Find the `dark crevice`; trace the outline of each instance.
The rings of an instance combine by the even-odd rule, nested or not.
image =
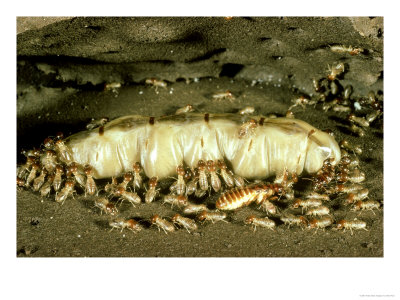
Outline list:
[[[222,70],[219,75],[221,77],[225,76],[228,77],[232,78],[243,69],[244,65],[240,64],[236,64],[228,63],[222,66]]]
[[[186,62],[193,63],[191,62],[196,62],[209,59],[215,55],[222,53],[226,51],[226,48],[221,48],[217,49],[210,51],[205,54],[192,59]]]
[[[261,42],[272,40],[271,39],[273,38],[267,37],[261,37],[257,39]]]

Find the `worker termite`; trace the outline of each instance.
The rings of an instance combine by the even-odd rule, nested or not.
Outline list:
[[[158,189],[156,189],[158,182],[158,178],[156,177],[151,177],[149,181],[149,188],[146,193],[145,196],[145,202],[148,203],[153,202],[156,197],[157,197],[158,193]]]
[[[337,223],[336,229],[341,230],[342,228],[344,232],[346,229],[350,229],[351,235],[353,235],[353,229],[358,230],[362,229],[368,231],[366,228],[366,224],[367,225],[365,221],[355,219],[353,220],[343,220],[345,219],[341,220]]]
[[[121,203],[125,200],[126,200],[131,203],[134,208],[135,206],[135,204],[140,204],[141,202],[141,198],[134,192],[128,192],[124,187],[120,186],[116,188],[116,189],[114,192],[114,196],[119,197],[120,197]]]
[[[342,140],[339,144],[340,147],[345,149],[349,151],[353,151],[355,153],[359,155],[362,154],[362,150],[359,146],[355,145],[351,145],[347,140]]]
[[[207,211],[203,210],[200,214],[197,215],[197,219],[204,222],[206,221],[210,221],[213,223],[219,221],[221,221],[228,222],[225,220],[227,216],[226,213],[222,212],[214,211]]]
[[[133,178],[133,176],[131,172],[128,172],[124,174],[123,180],[118,186],[118,187],[122,187],[126,190],[128,186],[128,185]]]
[[[305,196],[307,197],[305,198],[310,199],[318,199],[324,201],[330,201],[330,198],[328,194],[322,194],[314,192],[311,192]]]
[[[189,218],[181,216],[180,214],[176,214],[171,218],[172,222],[181,226],[186,229],[190,234],[191,231],[195,231],[199,228],[198,227],[195,221]]]
[[[330,48],[332,52],[343,53],[347,53],[351,55],[357,55],[363,52],[365,50],[362,48],[356,48],[351,46],[337,45],[331,45]]]
[[[25,185],[25,180],[19,177],[18,176],[16,180],[17,188],[22,187],[26,186]]]
[[[334,99],[331,101],[327,102],[323,104],[322,109],[322,110],[326,112],[331,109],[338,104],[338,99]]]
[[[219,177],[216,172],[217,170],[215,162],[211,160],[208,160],[207,163],[207,170],[210,174],[210,183],[215,192],[218,192],[221,188],[221,181]]]
[[[56,193],[55,201],[58,202],[62,202],[63,205],[65,201],[70,195],[73,197],[73,193],[75,193],[74,187],[75,185],[75,181],[71,179],[67,179],[65,183],[64,189],[63,187],[61,190],[61,191]]]
[[[338,184],[333,188],[332,187],[331,192],[340,193],[353,193],[363,189],[365,187],[359,184]]]
[[[179,165],[176,169],[176,170],[178,177],[177,181],[176,181],[171,185],[170,190],[172,192],[176,192],[177,195],[181,195],[185,194],[186,186],[185,179],[184,181],[185,171],[183,165]]]
[[[187,196],[192,194],[196,192],[197,191],[197,187],[199,180],[199,174],[197,170],[195,170],[193,175],[193,179],[188,182],[186,186],[186,194]]]
[[[309,98],[303,95],[291,101],[294,103],[294,104],[289,107],[288,110],[289,111],[290,111],[295,107],[299,105],[304,109],[306,108],[306,106],[309,102]]]
[[[348,204],[354,203],[355,201],[362,200],[366,199],[368,197],[369,191],[366,187],[365,189],[363,189],[353,193],[349,193],[346,199],[345,203]]]
[[[351,132],[352,132],[358,136],[361,137],[365,136],[365,131],[361,128],[354,124],[352,124],[349,128]]]
[[[33,163],[31,167],[31,169],[25,183],[26,188],[27,187],[29,187],[32,181],[35,179],[36,175],[40,168],[40,164],[36,163]]]
[[[231,101],[235,99],[234,95],[228,90],[224,92],[222,92],[216,93],[212,95],[212,99],[215,100],[220,100],[227,99],[231,100]]]
[[[116,178],[117,177],[112,177],[111,182],[112,183],[107,183],[104,188],[105,192],[111,194],[113,194],[116,188],[117,188],[118,182]]]
[[[51,188],[54,178],[54,174],[50,174],[47,179],[45,183],[42,186],[39,191],[39,192],[42,197],[46,197],[50,194],[51,190]]]
[[[302,207],[302,213],[304,208],[317,207],[322,205],[322,201],[319,199],[308,199],[304,200],[300,199],[296,199],[292,205],[291,207],[294,208]]]
[[[170,222],[162,218],[157,214],[151,217],[151,224],[153,224],[157,226],[160,232],[161,229],[167,234],[175,231],[175,229],[174,225]]]
[[[194,204],[190,203],[184,207],[182,211],[184,215],[190,215],[197,214],[201,212],[206,211],[208,210],[206,205],[202,204]]]
[[[167,83],[165,81],[156,79],[157,78],[150,78],[145,80],[145,83],[154,86],[157,94],[158,92],[158,88],[160,87],[166,89],[167,89]]]
[[[139,162],[135,162],[133,166],[134,176],[133,183],[134,191],[136,188],[140,189],[143,181],[141,176],[140,173],[142,170],[142,168]]]
[[[375,119],[381,115],[381,112],[379,110],[375,110],[371,113],[369,114],[364,118],[366,119],[368,123],[372,123]]]
[[[92,118],[89,124],[86,125],[86,129],[89,130],[91,130],[98,127],[103,126],[110,121],[108,117],[103,117],[99,119],[96,119]]]
[[[42,156],[41,154],[40,160],[42,165],[48,172],[50,174],[54,172],[57,162],[57,158],[56,153],[52,150],[46,150],[44,154]]]
[[[88,194],[92,196],[96,193],[98,193],[97,187],[93,177],[92,174],[93,170],[91,166],[90,165],[86,165],[84,169],[84,171],[86,175],[85,194],[85,196]]]
[[[246,218],[244,222],[246,224],[251,225],[254,227],[254,231],[256,231],[257,226],[258,226],[274,230],[275,226],[276,226],[275,222],[267,217],[263,218],[259,218],[254,216],[255,215],[251,215]]]
[[[274,204],[267,200],[261,202],[260,207],[261,209],[270,214],[273,215],[277,214],[278,210],[276,206]]]
[[[67,162],[67,163],[72,162],[72,155],[70,149],[65,144],[63,140],[61,139],[60,139],[55,142],[55,149],[58,156],[62,161]]]
[[[125,219],[117,219],[109,222],[109,226],[112,227],[110,231],[111,232],[114,228],[121,229],[121,232],[126,228],[130,230],[135,233],[136,233],[142,230],[143,227],[139,224],[139,222],[133,219],[123,220]]]
[[[327,215],[317,219],[311,219],[308,224],[308,228],[311,229],[316,228],[317,230],[315,233],[319,230],[317,229],[323,229],[333,224],[333,219],[331,216]]]
[[[354,169],[348,174],[347,179],[349,182],[354,183],[360,183],[364,181],[365,181],[365,173],[361,171],[358,169]]]
[[[30,170],[33,163],[35,163],[36,159],[36,157],[32,156],[27,156],[26,163],[23,165],[19,167],[17,175],[18,178],[25,178],[26,174],[29,173]]]
[[[328,65],[328,71],[331,73],[328,75],[328,79],[331,81],[335,80],[337,76],[341,74],[345,71],[345,67],[344,63],[341,62],[336,65],[331,67],[331,66]]]
[[[366,119],[362,117],[358,117],[354,114],[349,114],[347,118],[349,121],[355,123],[360,126],[365,127],[369,127],[369,123]]]
[[[360,210],[370,210],[375,214],[373,211],[373,209],[378,209],[380,208],[380,204],[378,201],[374,200],[366,200],[364,201],[360,200],[356,202],[353,207],[353,210],[357,211]]]
[[[208,190],[208,180],[206,172],[206,165],[204,161],[203,160],[199,160],[198,162],[198,166],[199,178],[199,185],[201,190],[206,191]]]
[[[230,188],[234,186],[235,184],[233,177],[227,170],[227,167],[224,161],[220,160],[219,159],[217,163],[221,173],[221,175],[226,185]]]
[[[164,196],[164,203],[167,203],[171,204],[171,207],[176,206],[180,208],[182,208],[188,205],[188,200],[186,196],[182,195],[176,195],[170,194]]]
[[[243,115],[250,114],[254,113],[255,109],[254,107],[248,106],[244,108],[239,111],[239,114]]]
[[[39,190],[44,183],[45,182],[45,178],[47,174],[47,173],[46,169],[42,169],[40,175],[34,179],[33,184],[33,190],[35,191],[39,191]]]
[[[94,206],[100,209],[100,210],[101,215],[104,211],[105,214],[115,215],[118,214],[118,210],[113,203],[109,202],[109,201],[106,197],[102,197],[97,199],[94,201]]]
[[[231,170],[227,171],[230,173],[233,178],[234,182],[236,187],[241,188],[245,186],[245,182],[243,178],[244,177],[238,176],[240,175],[234,174]]]
[[[250,137],[254,132],[257,127],[258,127],[258,123],[254,119],[250,119],[250,120],[244,123],[243,123],[238,132],[238,135],[239,139],[242,139]]]
[[[351,108],[347,106],[337,104],[333,106],[332,110],[336,112],[350,112],[351,110]]]
[[[327,215],[331,212],[330,211],[328,207],[324,206],[317,206],[319,207],[314,207],[307,210],[306,215],[318,216]]]
[[[183,107],[178,109],[175,113],[175,114],[179,115],[177,114],[182,114],[192,112],[194,109],[192,105],[190,104],[187,105]]]
[[[344,89],[344,93],[343,94],[344,100],[349,100],[351,95],[353,91],[353,87],[351,85],[347,85]]]
[[[292,214],[285,214],[280,217],[280,220],[290,228],[291,225],[303,226],[307,226],[307,219],[303,216],[296,216]]]
[[[78,167],[76,163],[74,162],[72,162],[67,168],[69,172],[71,172],[74,176],[79,185],[83,188],[85,187],[85,178],[82,174],[78,172]]]
[[[48,150],[52,150],[54,147],[54,140],[52,138],[48,137],[43,141],[43,144],[44,148]]]

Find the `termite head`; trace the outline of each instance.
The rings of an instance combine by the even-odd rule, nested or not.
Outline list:
[[[87,176],[91,175],[92,171],[92,167],[90,165],[86,165],[84,168],[84,171]]]
[[[114,191],[115,196],[120,196],[124,194],[125,192],[125,188],[121,186],[119,186],[115,191],[115,193]]]
[[[118,213],[118,211],[114,204],[112,203],[107,203],[105,207],[106,212],[110,214],[110,215],[114,215]]]
[[[216,170],[216,166],[213,160],[208,160],[207,163],[207,170],[210,172],[215,172]]]
[[[182,206],[186,206],[188,205],[188,201],[186,196],[182,195],[178,195],[176,199],[179,205]]]
[[[171,219],[172,222],[176,223],[177,221],[180,217],[180,216],[178,213],[174,215]]]
[[[155,188],[157,186],[158,182],[158,177],[152,177],[151,179],[150,177],[149,183],[149,187],[151,188]]]
[[[131,172],[128,172],[124,174],[124,179],[122,179],[126,182],[130,182],[133,178],[133,176]]]
[[[207,217],[207,213],[206,211],[202,211],[197,217],[198,220],[201,221],[205,220]]]
[[[76,163],[74,162],[72,162],[68,167],[68,171],[72,173],[76,173],[78,168],[77,167]]]
[[[316,228],[318,225],[318,221],[317,219],[313,219],[308,223],[308,227],[311,228]]]
[[[299,219],[301,224],[304,224],[302,225],[307,226],[308,222],[306,218],[304,216],[300,216]]]
[[[190,169],[187,169],[185,172],[184,176],[184,180],[187,181],[192,177],[192,173]]]
[[[38,170],[40,169],[40,164],[35,162],[36,163],[33,163],[31,167],[32,167],[32,169],[37,171]]]
[[[340,220],[337,224],[336,228],[339,229],[343,229],[345,226],[347,222],[346,220]]]
[[[358,201],[354,204],[354,210],[360,210],[362,207],[363,201],[360,200]]]
[[[71,188],[70,189],[74,187],[75,183],[75,181],[71,179],[67,179],[65,183],[65,187],[67,188]]]
[[[302,201],[301,199],[297,199],[293,202],[292,207],[294,208],[298,208],[300,205]]]
[[[52,139],[48,137],[44,140],[43,144],[46,149],[52,149],[54,145],[54,143],[53,139]]]
[[[141,167],[140,163],[139,162],[136,162],[135,164],[134,162],[133,169],[135,173],[140,173],[142,168]]]
[[[185,171],[183,165],[179,165],[176,169],[177,173],[179,176],[183,176],[185,175]]]
[[[64,136],[63,132],[57,132],[56,134],[56,138],[57,140],[61,140],[65,137]]]
[[[227,98],[232,98],[233,96],[233,95],[228,89],[225,93]]]
[[[25,185],[25,181],[21,178],[19,177],[18,176],[16,180],[17,186],[23,187]]]
[[[203,160],[199,160],[198,163],[198,167],[199,171],[204,171],[206,167],[206,165],[204,161]]]
[[[137,221],[133,219],[130,219],[126,221],[127,225],[127,227],[131,228],[132,229],[139,229],[139,230],[141,229],[139,224],[138,221]]]
[[[274,192],[275,193],[279,194],[284,192],[284,187],[280,184],[274,184],[273,183],[272,188]],[[297,182],[297,180],[295,179],[296,181],[294,182]],[[297,179],[297,176],[296,177]]]
[[[157,223],[157,222],[160,218],[161,217],[157,214],[156,213],[153,217],[152,215],[150,222],[151,220],[151,224],[153,224]]]
[[[225,170],[227,169],[227,167],[224,161],[222,160],[218,160],[217,162],[218,168]]]
[[[355,194],[353,193],[349,193],[346,199],[346,204],[350,204],[354,202]]]
[[[285,118],[291,118],[291,119],[295,118],[295,116],[293,112],[294,111],[289,110],[287,111],[285,116],[287,117]]]
[[[247,217],[244,222],[246,224],[251,224],[253,223],[255,218],[257,218],[253,215],[251,215]]]

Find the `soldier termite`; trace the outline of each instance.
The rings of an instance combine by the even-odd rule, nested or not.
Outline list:
[[[227,99],[231,100],[231,101],[235,99],[234,95],[228,90],[227,91],[213,94],[212,97],[213,100],[220,100]]]
[[[346,229],[350,229],[351,233],[352,236],[353,234],[353,229],[358,230],[362,229],[368,231],[366,228],[366,222],[361,220],[353,219],[355,220],[343,220],[345,219],[341,220],[337,223],[336,229],[341,230],[342,228],[344,232]]]
[[[33,163],[31,167],[31,169],[25,183],[26,188],[27,187],[29,187],[32,181],[35,179],[36,175],[40,168],[40,165],[37,163]]]
[[[93,171],[92,167],[90,165],[86,165],[84,169],[84,171],[86,175],[85,194],[85,196],[88,194],[92,196],[96,193],[98,193],[97,187],[92,175],[92,171]]]
[[[102,197],[97,199],[94,201],[94,206],[100,209],[101,215],[104,211],[105,214],[115,215],[118,214],[118,210],[113,203],[109,202],[109,201],[106,197]]]
[[[92,118],[89,124],[86,125],[86,129],[89,130],[91,130],[97,127],[103,126],[110,121],[108,117],[103,117],[99,119],[96,119]]]
[[[208,210],[206,205],[202,204],[194,204],[190,203],[184,207],[182,211],[182,213],[186,215],[190,215],[197,214],[201,212],[206,211]]]
[[[190,104],[187,105],[183,107],[178,109],[175,113],[176,114],[182,114],[186,113],[191,112],[194,110],[193,106]]]
[[[228,187],[229,188],[233,187],[235,184],[233,177],[227,170],[227,167],[224,161],[220,160],[219,159],[217,163],[221,173],[221,175],[225,183]]]
[[[199,185],[201,190],[206,191],[208,190],[208,180],[206,172],[206,165],[204,161],[203,160],[199,160],[198,163],[199,181]]]
[[[188,205],[188,200],[186,196],[182,195],[176,195],[171,194],[164,196],[164,203],[167,203],[171,204],[171,207],[176,206],[180,208],[182,208]]]
[[[109,222],[109,226],[112,227],[110,231],[111,232],[114,228],[121,229],[121,232],[126,228],[130,230],[135,233],[136,233],[142,230],[143,227],[139,224],[139,222],[133,219],[123,220],[125,219],[117,219]]]
[[[185,194],[186,186],[185,179],[184,181],[185,171],[183,165],[179,165],[176,169],[178,177],[177,181],[175,182],[171,185],[170,190],[172,192],[176,192],[177,195],[181,195]]]
[[[210,174],[210,183],[215,192],[218,192],[221,188],[221,181],[216,172],[217,170],[216,165],[213,160],[208,160],[207,163],[207,170]]]
[[[171,218],[172,222],[181,226],[186,229],[190,234],[191,231],[195,231],[199,228],[198,227],[195,221],[189,218],[181,216],[180,214],[176,214]]]
[[[373,211],[373,209],[378,209],[380,208],[380,204],[378,201],[374,200],[366,200],[364,201],[360,200],[356,202],[353,207],[353,210],[357,211],[360,210],[370,210],[375,214]]]
[[[254,216],[255,215],[251,215],[246,218],[244,222],[246,224],[251,225],[254,227],[254,231],[256,231],[257,226],[258,226],[274,230],[276,224],[275,223],[275,222],[267,217],[263,218],[259,218]]]
[[[139,162],[135,162],[133,166],[134,176],[133,183],[134,191],[136,188],[140,189],[142,185],[142,181],[143,181],[141,176],[140,173],[142,170],[142,168]]]
[[[67,168],[69,172],[71,172],[74,176],[79,185],[83,188],[85,188],[85,178],[82,174],[78,172],[78,167],[76,163],[74,162],[72,162]]]
[[[365,127],[369,127],[369,123],[365,118],[361,117],[354,116],[356,115],[354,114],[349,114],[347,118],[348,118],[349,121],[355,123],[360,126]]]
[[[57,162],[57,158],[56,153],[52,150],[46,150],[44,154],[40,158],[42,166],[47,170],[49,174],[53,173],[55,169]]]
[[[124,174],[124,176],[123,180],[118,186],[118,187],[122,187],[126,190],[128,186],[128,185],[133,178],[133,177],[132,173],[128,172]]]
[[[158,94],[158,88],[160,87],[166,89],[167,89],[167,83],[165,81],[156,79],[157,78],[150,78],[145,80],[145,83],[154,86],[156,91]]]
[[[248,106],[244,108],[239,111],[239,114],[243,115],[250,114],[254,113],[255,109],[254,107]]]
[[[175,229],[174,225],[170,222],[162,218],[157,214],[151,217],[151,224],[153,224],[157,226],[160,232],[161,229],[167,234],[175,231]]]
[[[331,73],[328,75],[328,79],[331,81],[335,80],[337,76],[341,74],[345,71],[345,67],[344,63],[341,62],[336,65],[331,67],[331,66],[328,65],[328,71]]]
[[[145,196],[145,202],[148,203],[153,202],[156,197],[157,197],[158,193],[158,189],[156,189],[158,182],[158,178],[156,177],[151,177],[149,181],[149,188],[146,193]]]
[[[307,226],[307,219],[303,216],[296,216],[292,214],[285,214],[280,217],[280,220],[290,228],[291,225],[303,226]]]
[[[257,127],[258,127],[258,123],[254,119],[250,119],[250,120],[244,123],[243,123],[238,132],[238,135],[239,139],[242,139],[250,137],[254,132]]]
[[[322,201],[318,199],[308,199],[304,200],[300,199],[296,199],[292,205],[292,208],[295,208],[302,207],[302,213],[304,208],[317,207],[322,205]]]
[[[369,191],[366,187],[365,189],[363,189],[353,193],[349,193],[346,199],[346,202],[344,203],[349,204],[356,202],[354,201],[362,200],[366,199],[368,197]]]
[[[50,174],[47,179],[45,183],[42,186],[39,191],[39,192],[42,197],[46,197],[50,194],[51,190],[51,188],[54,178],[54,174]]]
[[[120,186],[116,188],[116,189],[114,192],[114,196],[120,197],[121,203],[125,200],[126,200],[131,203],[134,208],[135,206],[135,204],[139,204],[141,203],[141,199],[138,195],[138,194],[134,192],[130,192],[126,191],[124,187]]]
[[[317,219],[312,219],[309,221],[308,228],[311,229],[316,228],[317,230],[319,229],[323,229],[333,224],[333,219],[331,216],[327,215]]]
[[[359,146],[355,145],[351,145],[347,140],[342,140],[339,144],[340,147],[345,149],[349,151],[351,151],[359,155],[362,154],[362,150]]]
[[[36,178],[34,179],[33,184],[33,190],[35,191],[39,191],[39,190],[44,183],[45,182],[45,178],[47,174],[47,173],[46,169],[42,169],[40,175]]]
[[[65,185],[61,190],[61,191],[56,193],[55,201],[59,203],[60,201],[63,205],[68,196],[72,196],[73,198],[73,193],[75,192],[74,188],[75,184],[75,181],[71,179],[67,179],[65,183]]]
[[[351,129],[349,130],[358,136],[361,137],[365,136],[365,131],[361,128],[354,124],[352,124],[349,129]]]
[[[204,222],[206,221],[210,221],[213,223],[219,221],[221,221],[228,222],[225,220],[227,216],[226,213],[222,212],[214,211],[204,211],[197,215],[197,219]]]
[[[307,210],[306,215],[309,216],[307,215],[315,216],[319,216],[328,215],[330,212],[329,208],[325,206],[321,206],[317,207],[314,207]]]

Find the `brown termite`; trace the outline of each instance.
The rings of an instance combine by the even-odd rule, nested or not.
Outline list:
[[[33,148],[33,149],[26,151],[27,150],[22,150],[21,153],[22,154],[26,157],[27,157],[31,156],[35,158],[35,160],[39,157],[41,153],[40,149],[37,148]]]
[[[16,183],[18,188],[19,187],[24,187],[25,185],[25,180],[17,176]]]
[[[157,226],[160,232],[161,229],[167,234],[175,231],[175,229],[174,225],[170,222],[162,218],[157,214],[151,217],[151,224],[153,224]]]
[[[186,215],[190,215],[197,214],[201,212],[206,211],[208,210],[207,206],[203,204],[194,204],[190,203],[184,207],[182,211],[182,213]]]
[[[96,119],[92,118],[89,124],[86,125],[86,129],[89,130],[91,130],[98,127],[103,126],[110,121],[108,117],[103,117],[99,119]]]
[[[328,215],[330,212],[329,208],[325,206],[317,206],[319,207],[314,207],[307,210],[306,215],[309,216],[307,215],[315,216],[319,216]]]
[[[85,193],[85,197],[88,194],[92,196],[96,193],[98,193],[97,187],[93,177],[92,174],[93,169],[92,168],[89,164],[84,167],[84,171],[86,175]]]
[[[353,169],[358,166],[359,166],[360,162],[358,157],[355,155],[351,155],[345,150],[343,148],[341,152],[342,158],[340,162],[340,165],[346,165],[349,169]]]
[[[168,203],[171,204],[171,207],[178,206],[176,207],[182,208],[188,205],[188,200],[186,196],[184,195],[178,195],[170,194],[164,196],[164,203]]]
[[[115,215],[118,214],[118,210],[113,203],[109,202],[109,200],[105,197],[100,197],[94,201],[94,206],[100,209],[100,210],[101,215],[104,211],[105,214]]]
[[[291,109],[299,105],[304,109],[305,109],[307,104],[309,104],[309,98],[303,95],[291,101],[294,103],[294,104],[289,107],[288,110],[289,111],[293,110]]]
[[[295,118],[295,114],[292,112],[294,111],[288,110],[285,115],[286,118],[290,119],[294,119]]]
[[[35,191],[39,191],[39,190],[44,183],[45,182],[45,178],[47,174],[47,173],[46,169],[42,169],[40,175],[34,179],[33,184],[33,190]]]
[[[339,144],[340,147],[346,149],[346,150],[351,151],[359,155],[362,154],[362,150],[359,146],[353,145],[352,145],[346,140],[342,140]]]
[[[350,107],[338,104],[337,104],[333,106],[332,109],[333,111],[338,112],[350,112],[351,110],[351,108]]]
[[[267,200],[263,201],[262,200],[260,207],[262,209],[269,214],[273,215],[277,214],[278,209],[277,208],[274,204]]]
[[[42,155],[41,156],[40,160],[43,167],[44,168],[48,171],[49,174],[53,173],[55,169],[57,163],[57,159],[56,152],[52,150],[46,150],[44,154]]]
[[[208,190],[208,180],[206,172],[206,165],[204,161],[203,160],[199,160],[198,162],[199,180],[199,185],[201,190],[206,191]]]
[[[170,188],[171,192],[176,192],[177,195],[181,195],[185,194],[186,186],[185,179],[184,181],[185,171],[183,165],[179,165],[176,169],[178,177],[177,181],[176,181],[172,184]]]
[[[238,135],[239,139],[242,139],[250,137],[254,132],[258,125],[257,121],[253,119],[250,120],[242,124],[238,132]]]
[[[157,197],[158,191],[156,188],[158,183],[158,177],[151,177],[149,181],[149,188],[146,193],[145,196],[145,201],[146,203],[150,203],[153,202],[156,197]]]
[[[290,228],[291,225],[303,226],[307,226],[307,219],[303,216],[298,216],[291,214],[286,214],[282,216],[281,215],[280,220]]]
[[[323,229],[333,224],[333,219],[331,216],[327,215],[317,219],[311,219],[308,224],[308,228],[311,229],[316,228],[317,230],[315,233],[319,230],[317,229]]]
[[[136,233],[142,230],[143,227],[139,224],[139,222],[133,219],[123,220],[125,219],[117,219],[109,222],[109,226],[112,227],[110,231],[111,232],[114,228],[119,229],[121,229],[121,232],[126,228],[130,230],[135,233]]]
[[[43,145],[45,149],[49,150],[53,150],[54,146],[54,140],[52,138],[48,137],[43,141]]]
[[[190,104],[187,105],[183,107],[178,109],[175,113],[176,114],[182,114],[192,112],[194,109],[192,105]]]
[[[46,197],[51,193],[51,189],[54,178],[55,177],[54,174],[50,174],[47,179],[45,183],[42,186],[39,191],[39,192],[42,197]]]
[[[197,215],[197,219],[204,222],[206,221],[210,221],[213,223],[219,221],[221,221],[228,222],[225,220],[227,216],[226,213],[222,212],[214,211],[202,211],[201,213]]]
[[[104,189],[106,193],[113,194],[116,188],[117,188],[118,182],[116,178],[117,177],[112,177],[111,182],[106,184]]]
[[[142,168],[139,162],[135,162],[133,166],[134,176],[133,183],[134,191],[136,188],[140,189],[143,181],[141,176],[140,173],[142,170]]]
[[[358,230],[362,229],[368,231],[366,228],[366,224],[367,225],[365,221],[355,219],[353,220],[343,220],[345,219],[341,220],[337,223],[336,229],[345,231],[346,229],[350,229],[351,235],[353,235],[353,228],[354,230]]]
[[[55,200],[57,202],[62,202],[63,205],[65,201],[68,197],[68,196],[72,196],[73,198],[73,193],[75,192],[74,188],[75,184],[75,181],[71,179],[67,179],[65,183],[65,185],[61,190],[61,191],[56,193]]]
[[[59,158],[63,161],[68,163],[72,162],[72,155],[70,149],[67,147],[62,139],[60,139],[55,142],[55,149],[57,153]]]
[[[341,62],[336,65],[331,67],[331,66],[328,65],[328,71],[331,73],[328,75],[328,79],[331,81],[335,80],[337,76],[341,74],[345,71],[345,67],[344,63]]]
[[[355,123],[360,126],[365,127],[369,127],[369,123],[366,119],[362,117],[358,117],[354,114],[349,114],[347,118],[350,122]]]
[[[217,173],[217,170],[215,162],[212,160],[208,160],[207,163],[207,170],[210,174],[210,183],[215,192],[219,192],[219,191],[221,188],[221,181]]]
[[[328,194],[322,194],[314,192],[311,192],[305,196],[307,197],[305,198],[310,199],[318,199],[324,201],[330,201],[330,198]]]
[[[131,203],[134,208],[135,206],[135,204],[139,204],[141,203],[141,199],[136,192],[128,192],[124,187],[120,186],[116,188],[116,189],[114,192],[114,196],[119,197],[120,197],[121,203],[125,200],[126,200]]]
[[[25,178],[26,174],[30,171],[32,164],[36,162],[36,157],[32,156],[27,156],[26,162],[24,165],[20,166],[18,170],[17,177],[21,178]]]
[[[353,193],[349,193],[347,197],[345,202],[346,204],[350,204],[360,200],[363,200],[367,198],[369,193],[369,190],[366,188],[363,189]]]
[[[252,225],[254,229],[255,232],[257,227],[258,226],[274,230],[275,226],[276,226],[275,222],[267,217],[261,218],[256,217],[253,215],[251,215],[247,217],[244,222],[245,224]]]
[[[349,182],[354,183],[360,183],[364,181],[365,181],[365,173],[361,171],[358,169],[354,169],[349,173],[347,178]]]
[[[243,178],[244,177],[238,176],[240,175],[235,174],[230,170],[228,171],[233,178],[234,182],[236,187],[241,188],[245,186],[245,182]]]
[[[337,45],[332,45],[334,46],[330,46],[330,48],[332,52],[343,53],[347,53],[353,56],[361,53],[365,50],[362,48],[356,48],[351,46]]]
[[[352,132],[358,136],[361,137],[365,136],[365,132],[362,128],[357,126],[358,125],[352,124],[349,128],[351,132]]]
[[[31,167],[31,169],[25,183],[26,188],[27,187],[29,187],[32,181],[35,179],[36,175],[40,168],[40,165],[37,163],[33,163]]]
[[[374,200],[366,200],[364,201],[360,200],[356,202],[353,207],[353,210],[357,211],[360,210],[370,210],[375,214],[373,211],[373,209],[378,209],[380,208],[380,204],[378,201]]]
[[[128,185],[133,178],[133,176],[131,172],[126,172],[124,175],[123,180],[118,186],[118,187],[122,187],[126,190]]]
[[[239,114],[244,115],[250,114],[254,113],[255,109],[254,107],[248,106],[244,108],[239,111]]]
[[[198,227],[195,221],[189,218],[181,216],[180,214],[176,214],[171,218],[172,222],[181,226],[187,230],[190,234],[192,231],[196,231],[198,228]]]
[[[167,83],[165,81],[154,78],[150,78],[145,80],[145,83],[153,86],[153,88],[154,86],[157,93],[158,93],[158,88],[160,87],[166,89],[167,89]]]
[[[193,176],[192,180],[189,181],[186,186],[186,194],[187,196],[192,194],[196,192],[197,191],[197,187],[199,180],[199,173],[197,169],[196,168],[193,172]]]
[[[333,192],[340,193],[353,193],[363,189],[365,187],[359,184],[337,184],[332,190]]]
[[[292,205],[292,208],[295,208],[302,207],[302,213],[304,208],[317,207],[322,205],[322,201],[319,199],[308,199],[304,200],[300,199],[296,199]]]
[[[221,177],[222,177],[226,185],[230,188],[234,187],[235,183],[232,175],[227,171],[227,167],[224,161],[220,160],[218,160],[217,164],[219,168],[221,173]]]
[[[78,172],[78,165],[74,162],[72,162],[67,168],[68,171],[73,174],[73,175],[75,179],[82,188],[86,187],[85,186],[85,179],[84,175]]]
[[[234,95],[228,90],[224,92],[222,92],[216,93],[212,95],[212,99],[215,100],[220,100],[227,99],[231,100],[231,101],[235,99]]]

